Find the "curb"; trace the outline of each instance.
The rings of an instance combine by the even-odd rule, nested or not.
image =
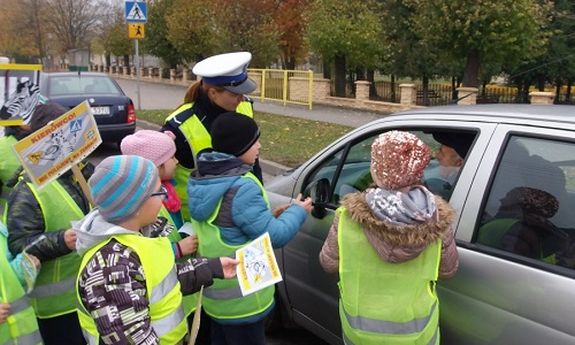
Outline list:
[[[261,159],[259,159],[260,165],[264,173],[274,176],[278,176],[294,168],[288,167],[272,161]],[[139,119],[137,119],[136,126],[141,129],[154,130],[160,130],[161,126],[151,122]]]

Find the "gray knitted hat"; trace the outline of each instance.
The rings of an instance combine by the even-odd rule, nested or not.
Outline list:
[[[156,192],[155,187],[159,177],[158,170],[152,161],[138,156],[121,155],[107,157],[96,167],[94,172],[89,180],[89,184],[91,188],[91,193],[95,206],[99,208],[101,214],[106,221],[114,223],[119,223],[128,219],[133,216],[149,197],[152,193]]]

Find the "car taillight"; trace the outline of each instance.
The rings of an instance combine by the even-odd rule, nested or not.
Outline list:
[[[127,108],[127,123],[131,123],[136,121],[136,115],[134,105],[131,103],[130,103]]]

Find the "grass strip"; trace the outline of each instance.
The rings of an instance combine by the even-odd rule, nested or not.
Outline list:
[[[270,160],[287,166],[294,167],[304,162],[320,150],[338,138],[353,129],[346,126],[280,115],[259,112],[255,112],[254,117],[260,128],[261,132],[260,142],[262,146],[260,154],[263,159]],[[162,125],[166,117],[170,114],[171,110],[141,110],[137,112],[138,118],[160,125]]]

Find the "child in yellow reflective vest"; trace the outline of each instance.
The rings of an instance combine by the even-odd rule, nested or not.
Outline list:
[[[454,210],[440,197],[433,194],[421,184],[421,178],[430,158],[430,148],[411,132],[391,131],[382,134],[374,140],[371,149],[371,173],[375,186],[362,191],[346,195],[337,211],[331,228],[319,256],[321,265],[327,272],[339,272],[339,311],[345,343],[361,345],[382,344],[410,345],[419,344],[439,344],[439,309],[435,286],[438,279],[451,277],[456,273],[458,265],[458,255],[451,224],[454,218]]]
[[[230,258],[208,259],[204,258],[192,259],[176,264],[170,241],[164,237],[150,238],[143,235],[139,230],[155,222],[167,192],[161,188],[158,170],[152,161],[140,156],[110,156],[98,165],[89,181],[92,196],[96,208],[74,227],[77,233],[77,251],[83,257],[77,280],[79,317],[85,337],[89,344],[95,344],[99,341],[104,344],[177,344],[182,340],[187,331],[182,302],[182,295],[196,292],[203,286],[211,285],[214,278],[230,278],[234,276],[238,261]]]
[[[174,187],[176,167],[179,161],[175,158],[176,148],[174,141],[175,136],[170,131],[162,132],[150,130],[139,130],[133,134],[125,137],[121,143],[121,150],[123,155],[136,155],[150,160],[155,164],[158,169],[162,188],[166,190],[167,196],[162,202],[163,205],[160,211],[160,216],[166,219],[173,230],[167,235],[174,244],[174,251],[177,259],[195,253],[197,248],[197,236],[193,235],[182,239],[182,235],[178,233],[177,229],[182,228],[183,222],[181,208],[181,201]]]

